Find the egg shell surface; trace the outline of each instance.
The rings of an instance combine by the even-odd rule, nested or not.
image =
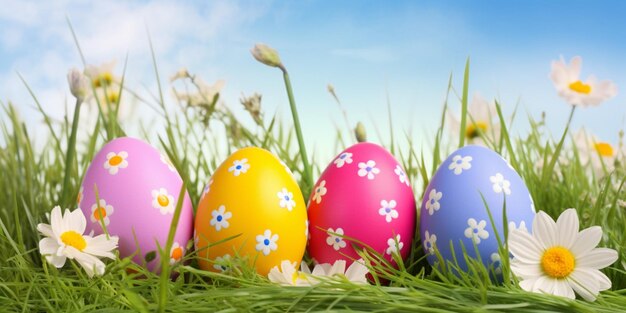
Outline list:
[[[353,238],[367,245],[391,261],[393,253],[399,251],[402,258],[406,258],[411,248],[415,230],[416,220],[415,198],[406,174],[402,167],[390,153],[383,148],[373,143],[359,143],[348,148],[341,153],[329,164],[316,183],[310,197],[308,210],[310,239],[308,249],[309,255],[318,263],[333,263],[337,260],[346,260],[349,264],[354,259],[360,258],[352,246],[358,243],[345,237]]]
[[[228,259],[247,257],[249,264],[255,267],[259,274],[266,275],[272,267],[277,266],[284,260],[300,263],[306,247],[307,217],[305,202],[298,184],[287,167],[269,151],[254,146],[238,150],[226,159],[216,170],[206,186],[199,204],[195,220],[195,241],[201,269],[220,272],[228,269]]]
[[[535,210],[532,198],[522,179],[512,167],[498,153],[480,146],[466,146],[452,153],[439,167],[425,191],[420,214],[420,232],[423,248],[431,265],[438,261],[434,251],[435,244],[444,260],[454,262],[450,243],[454,244],[454,252],[461,270],[466,271],[467,265],[463,257],[462,244],[470,257],[477,258],[474,247],[474,242],[485,266],[496,274],[501,274],[498,242],[482,196],[490,211],[500,239],[504,242],[503,209],[506,198],[506,212],[509,228],[524,228],[530,231],[535,214]]]
[[[145,255],[151,252],[156,253],[156,257],[146,264],[148,269],[157,272],[160,267],[160,255],[157,251],[157,243],[163,248],[166,244],[175,209],[183,182],[177,171],[166,156],[144,141],[128,137],[121,137],[109,142],[96,154],[85,175],[77,201],[87,220],[86,234],[93,231],[95,235],[103,233],[102,219],[110,235],[119,236],[119,250],[121,259],[137,253],[133,258],[134,263],[144,265]],[[181,212],[172,247],[169,252],[170,264],[180,260],[186,253],[185,248],[192,235],[193,229],[193,206],[185,190]],[[97,187],[99,201],[98,205],[94,186]]]

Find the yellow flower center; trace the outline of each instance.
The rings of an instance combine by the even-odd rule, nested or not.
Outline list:
[[[116,166],[120,164],[123,160],[123,158],[117,155],[115,155],[109,159],[109,164],[112,166]]]
[[[296,285],[297,280],[300,279],[305,280],[307,279],[305,274],[304,273],[299,271],[295,271],[292,275],[292,285]]]
[[[113,77],[112,73],[108,72],[105,72],[96,77],[92,82],[94,88],[102,87],[103,85],[110,86],[113,81]]]
[[[72,230],[64,232],[61,236],[61,241],[68,246],[71,246],[75,248],[80,251],[82,251],[86,246],[86,242],[82,235]]]
[[[105,208],[101,207],[98,207],[98,208],[94,210],[93,215],[96,220],[100,220],[106,217],[107,215]]]
[[[167,196],[162,194],[161,194],[157,197],[157,201],[159,204],[160,205],[164,207],[168,205],[169,204],[169,200]]]
[[[588,84],[583,83],[582,81],[578,80],[578,81],[571,83],[569,86],[570,89],[576,92],[586,94],[590,94],[591,92],[591,86]]]
[[[483,133],[487,132],[488,127],[487,123],[483,122],[478,122],[470,124],[466,129],[466,133],[465,134],[467,139],[473,139],[480,136],[482,132]]]
[[[613,156],[614,150],[613,152],[613,148],[609,143],[603,142],[599,142],[594,144],[595,149],[599,154],[601,156],[605,157],[609,157]]]
[[[183,254],[182,248],[180,247],[174,248],[171,254],[171,258],[177,261],[181,259]]]
[[[567,277],[571,273],[573,272],[575,265],[575,259],[572,253],[567,249],[563,247],[559,246],[555,246],[546,250],[543,255],[541,259],[541,266],[544,273],[550,277],[559,279]]]
[[[109,104],[116,104],[118,103],[120,98],[120,94],[116,91],[110,91],[108,92],[107,93],[107,99]]]

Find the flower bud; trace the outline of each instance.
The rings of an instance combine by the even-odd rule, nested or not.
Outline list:
[[[258,61],[264,64],[272,67],[276,67],[283,68],[279,55],[277,51],[266,44],[258,43],[251,50],[253,57]]]
[[[89,91],[90,85],[90,81],[82,72],[75,68],[72,68],[68,73],[67,77],[70,88],[71,93],[79,100],[84,100],[87,95]]]
[[[358,122],[355,129],[355,135],[358,142],[365,142],[367,139],[366,134],[366,130],[364,125],[362,122]]]

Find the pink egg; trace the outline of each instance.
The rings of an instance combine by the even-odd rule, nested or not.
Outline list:
[[[157,251],[157,241],[161,248],[165,247],[168,235],[182,185],[182,179],[167,157],[150,145],[140,140],[128,137],[123,137],[111,141],[103,146],[92,161],[85,175],[77,201],[87,220],[86,234],[92,231],[96,234],[103,234],[101,223],[105,224],[109,234],[119,236],[119,250],[121,258],[133,255],[133,261],[141,265],[145,263],[150,271],[157,271],[160,264],[160,257]],[[168,252],[170,263],[178,262],[184,255],[187,244],[193,233],[193,207],[187,192],[185,192],[179,221],[172,248]],[[99,203],[96,202],[95,186],[97,187]],[[146,262],[146,255],[156,255],[156,259],[150,256]]]
[[[408,256],[414,235],[416,220],[416,212],[414,195],[405,171],[390,153],[378,145],[370,143],[360,143],[350,147],[337,156],[327,167],[318,180],[310,196],[308,210],[310,239],[308,249],[309,254],[317,263],[332,263],[337,260],[350,260],[359,258],[352,245],[356,243],[345,237],[353,238],[371,247],[387,259],[392,261],[392,254],[399,252],[403,259]]]

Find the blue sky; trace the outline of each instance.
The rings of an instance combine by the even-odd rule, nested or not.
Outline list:
[[[291,75],[301,115],[306,117],[303,127],[309,142],[323,158],[333,151],[327,140],[333,135],[335,124],[343,125],[338,108],[326,90],[327,83],[333,84],[347,111],[352,124],[362,120],[376,142],[372,124],[377,124],[386,139],[386,96],[388,92],[392,106],[395,131],[399,134],[407,129],[424,145],[437,126],[449,75],[453,74],[455,85],[460,87],[463,67],[467,57],[471,58],[470,93],[478,92],[488,99],[497,98],[503,103],[505,113],[511,113],[518,100],[524,111],[537,118],[545,110],[551,130],[556,133],[562,131],[569,108],[557,95],[548,77],[551,61],[563,56],[568,60],[575,55],[583,56],[583,78],[594,73],[598,78],[613,80],[620,88],[626,85],[626,23],[622,17],[626,4],[619,1],[588,2],[582,1],[525,1],[521,2],[483,1],[294,1],[138,2],[110,1],[106,2],[58,1],[53,3],[1,0],[3,9],[0,13],[0,101],[16,103],[30,127],[43,131],[40,126],[41,117],[31,108],[33,103],[16,74],[18,70],[32,86],[46,107],[58,118],[62,118],[69,95],[65,78],[68,68],[81,65],[64,17],[70,17],[89,63],[98,64],[117,58],[119,74],[127,52],[129,57],[128,84],[138,90],[155,90],[155,80],[150,63],[146,27],[150,29],[164,83],[167,77],[183,66],[210,82],[220,79],[227,81],[222,99],[244,119],[248,118],[238,102],[241,93],[261,92],[267,116],[277,111],[286,119],[290,116],[279,71],[258,64],[250,57],[249,50],[255,42],[265,42],[278,49]],[[574,119],[574,128],[584,126],[603,140],[617,142],[617,132],[625,126],[626,107],[624,94],[618,96],[599,107],[579,110]],[[514,133],[525,133],[525,119],[522,115],[513,127]],[[453,110],[458,110],[458,102],[451,101]],[[135,112],[150,111],[146,108],[138,107]]]

